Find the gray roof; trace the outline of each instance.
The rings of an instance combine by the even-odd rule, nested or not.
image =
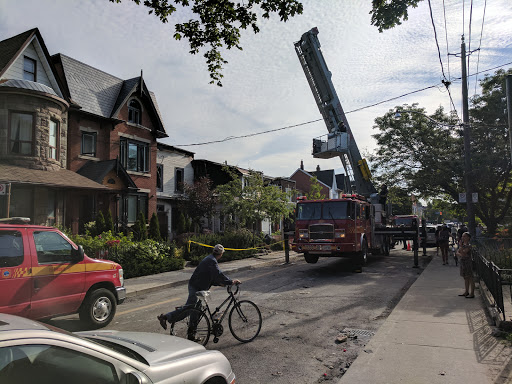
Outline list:
[[[336,181],[338,189],[342,190],[346,190],[345,187],[345,175],[343,174],[336,174]]]
[[[82,111],[107,118],[111,117],[113,109],[115,105],[123,85],[123,80],[67,56],[59,54],[67,83],[72,100],[80,106]]]
[[[33,33],[37,31],[37,28],[34,28],[25,32],[2,41],[0,41],[0,74],[4,71],[6,66],[10,64],[11,60],[14,58],[17,53],[25,44],[27,40]]]
[[[318,180],[330,187],[332,187],[333,183],[334,170],[330,169],[332,170],[323,170],[319,171],[309,172],[312,176],[316,176]]]
[[[24,89],[36,91],[49,94],[53,96],[59,97],[53,89],[43,84],[26,80],[11,79],[0,83],[0,87],[6,87]]]
[[[124,179],[126,183],[129,188],[137,188],[135,183],[128,174],[124,168],[121,164],[116,158],[111,160],[101,161],[89,161],[82,166],[77,172],[78,174],[96,182],[101,184],[110,171],[116,169],[118,174]]]

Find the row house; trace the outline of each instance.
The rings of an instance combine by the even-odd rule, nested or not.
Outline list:
[[[312,179],[316,177],[316,178],[321,188],[320,193],[329,199],[334,199],[339,198],[344,191],[350,190],[348,187],[349,179],[343,174],[336,174],[334,169],[326,170],[321,170],[319,166],[317,166],[316,171],[305,171],[302,160],[301,163],[300,168],[295,171],[290,177],[291,180],[295,181],[297,191],[303,195],[304,195],[310,192]]]
[[[0,150],[0,182],[11,185],[10,199],[0,201],[2,216],[28,216],[37,224],[62,224],[77,232],[101,210],[106,213],[109,209],[120,229],[125,229],[135,222],[137,214],[141,210],[147,218],[157,211],[157,139],[167,137],[154,94],[149,91],[142,75],[124,80],[62,54],[50,56],[38,30],[34,29],[0,42],[0,134],[2,144]]]
[[[193,185],[194,181],[194,172],[192,162],[194,159],[194,153],[167,144],[157,143],[157,178],[156,182],[157,204],[157,210],[160,227],[160,231],[163,237],[172,240],[176,235],[178,219],[180,214],[180,200],[186,198],[184,188],[185,184]]]

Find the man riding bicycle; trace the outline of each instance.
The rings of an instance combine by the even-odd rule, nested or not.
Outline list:
[[[196,304],[197,300],[196,292],[209,290],[213,284],[213,286],[229,286],[242,283],[241,281],[236,279],[233,280],[226,276],[219,268],[218,261],[222,256],[224,252],[224,247],[220,244],[216,244],[212,253],[204,258],[197,267],[191,277],[188,284],[188,290],[189,294],[185,306],[182,307],[166,314],[161,314],[157,317],[163,329],[167,330],[167,322],[172,323],[177,319],[184,309],[192,307]]]

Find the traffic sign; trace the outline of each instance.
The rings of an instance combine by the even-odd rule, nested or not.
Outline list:
[[[478,193],[474,192],[476,193],[472,193],[472,201],[473,203],[477,203],[478,201]]]
[[[0,195],[5,195],[7,190],[7,184],[0,184]]]
[[[466,193],[459,193],[459,203],[464,203],[468,202],[466,200]]]

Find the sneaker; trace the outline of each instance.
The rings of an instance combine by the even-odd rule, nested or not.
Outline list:
[[[187,339],[194,342],[199,342],[201,339],[194,334],[188,334]]]
[[[160,323],[161,327],[165,330],[167,330],[167,319],[165,315],[164,314],[160,314],[157,318]]]

